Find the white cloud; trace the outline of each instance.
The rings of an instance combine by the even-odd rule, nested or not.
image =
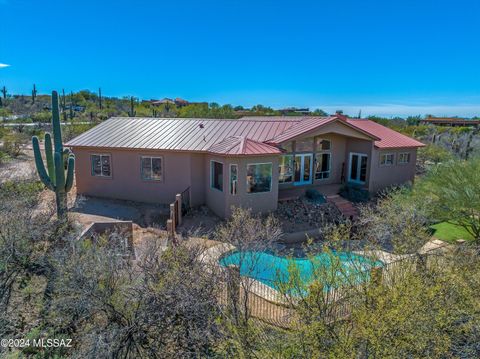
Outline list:
[[[397,104],[381,104],[353,105],[349,104],[341,105],[311,106],[311,108],[320,108],[330,113],[333,113],[337,110],[343,110],[345,114],[352,116],[357,116],[360,110],[362,111],[362,117],[373,115],[389,117],[400,116],[410,116],[430,114],[437,116],[450,116],[471,117],[480,115],[480,103],[478,104],[454,104],[450,105],[428,104],[417,105]]]
[[[10,67],[9,66],[11,65],[0,63],[0,68]]]

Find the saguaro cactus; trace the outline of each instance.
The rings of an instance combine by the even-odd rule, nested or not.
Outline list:
[[[134,111],[134,106],[135,102],[133,101],[135,101],[133,95],[130,99],[130,108],[129,117],[135,117],[136,113],[135,109]]]
[[[39,176],[41,180],[47,188],[55,192],[57,209],[57,215],[59,219],[65,219],[67,215],[67,192],[69,192],[73,184],[75,157],[69,150],[64,150],[62,140],[58,101],[58,95],[56,91],[52,91],[52,125],[54,141],[54,147],[52,150],[52,141],[50,133],[45,133],[44,146],[45,144],[45,154],[47,165],[46,170],[40,151],[38,136],[32,136],[32,142],[36,166]],[[67,156],[67,171],[65,175],[65,168],[64,157]]]
[[[33,84],[32,95],[32,104],[36,103],[35,102],[36,97],[37,95],[37,91],[36,86],[37,85]]]

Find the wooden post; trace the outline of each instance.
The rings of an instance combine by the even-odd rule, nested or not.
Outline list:
[[[178,213],[178,225],[179,227],[182,223],[182,195],[177,193],[176,198]]]
[[[173,222],[172,219],[168,219],[167,222],[167,228],[168,238],[170,239],[174,238]]]
[[[176,218],[175,207],[175,203],[171,203],[173,204],[170,204],[170,218],[172,222],[172,229],[174,233],[176,229]]]

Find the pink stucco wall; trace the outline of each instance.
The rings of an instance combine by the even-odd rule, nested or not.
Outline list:
[[[190,153],[153,151],[106,149],[91,149],[75,148],[76,164],[75,169],[77,192],[81,194],[102,197],[165,204],[171,203],[175,198],[175,194],[183,191],[193,183],[191,179],[197,179],[192,189],[192,201],[194,205],[203,203],[203,196],[202,185],[204,176],[202,172],[198,175],[194,172],[203,168],[197,164],[203,162],[202,157],[194,156]],[[164,169],[162,181],[143,180],[141,176],[141,156],[147,156],[162,157]],[[112,177],[99,177],[91,175],[91,161],[90,156],[94,154],[110,154]]]
[[[205,182],[206,204],[213,212],[222,217],[226,217],[230,216],[232,206],[247,208],[252,209],[254,213],[262,212],[263,213],[272,211],[277,208],[278,198],[278,156],[261,156],[241,157],[243,156],[230,157],[207,155],[205,158],[205,171],[208,175],[208,181]],[[252,193],[246,193],[247,184],[246,177],[247,165],[256,163],[272,163],[272,184],[270,192]],[[211,187],[210,178],[210,171],[211,161],[216,161],[222,163],[224,171],[223,174],[223,192]],[[234,195],[230,193],[230,164],[236,164],[238,167],[238,175],[237,194]]]
[[[371,170],[371,178],[369,190],[374,193],[389,186],[409,183],[413,183],[415,175],[417,151],[418,150],[410,148],[408,149],[382,150],[374,149],[372,153]],[[383,153],[394,153],[394,165],[390,166],[380,166],[380,155]],[[410,153],[410,162],[407,164],[398,164],[399,153]]]

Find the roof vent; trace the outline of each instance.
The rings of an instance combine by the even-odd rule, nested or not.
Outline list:
[[[204,124],[202,123],[200,123],[199,126],[199,128],[203,129],[204,128]]]

